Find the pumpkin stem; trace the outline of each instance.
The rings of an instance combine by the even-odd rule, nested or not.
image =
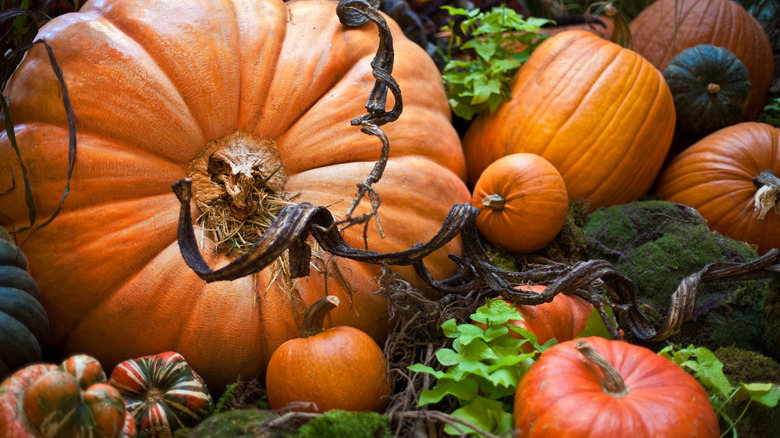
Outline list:
[[[340,301],[336,296],[329,295],[318,300],[311,305],[304,316],[302,327],[302,338],[306,338],[315,335],[324,331],[324,319],[328,313],[339,305]]]
[[[629,25],[613,4],[609,3],[604,7],[604,12],[606,16],[611,18],[613,22],[613,31],[610,38],[610,41],[615,43],[626,49],[633,50],[633,45],[631,31]]]
[[[707,92],[710,94],[716,94],[720,91],[720,87],[719,84],[713,83],[709,83],[707,86]]]
[[[503,210],[506,200],[505,198],[498,194],[490,194],[492,195],[485,196],[482,200],[483,206],[490,208],[493,210],[498,211]]]
[[[762,171],[758,176],[753,179],[754,183],[758,188],[754,197],[754,209],[760,209],[757,219],[763,219],[768,212],[774,208],[775,212],[780,216],[780,178],[774,175],[771,170]]]
[[[623,397],[632,391],[625,383],[622,377],[619,373],[606,359],[585,340],[581,339],[575,344],[575,348],[587,359],[600,368],[604,376],[602,380],[602,388],[606,394],[616,397]]]

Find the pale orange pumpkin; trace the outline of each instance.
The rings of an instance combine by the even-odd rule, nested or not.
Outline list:
[[[773,53],[769,38],[758,20],[745,10],[739,2],[731,0],[658,0],[642,11],[630,24],[634,50],[648,60],[660,70],[664,71],[674,57],[684,50],[702,44],[709,44],[727,49],[741,61],[749,72],[752,88],[750,99],[745,110],[745,116],[757,114],[762,110],[767,98],[767,93],[772,81],[774,69]]]
[[[649,191],[669,149],[674,131],[675,113],[671,94],[660,72],[636,53],[586,31],[565,31],[543,42],[520,69],[513,80],[510,91],[512,98],[504,102],[494,113],[484,112],[469,127],[463,139],[470,181],[473,185],[488,165],[506,155],[523,152],[540,155],[553,164],[563,177],[570,200],[588,199],[592,209],[637,200]]]
[[[292,201],[327,206],[340,220],[380,154],[381,143],[349,123],[366,112],[364,105],[374,83],[370,65],[378,46],[377,26],[369,22],[357,29],[345,27],[336,16],[336,1],[226,0],[215,1],[110,0],[87,2],[80,12],[56,17],[37,35],[51,45],[64,74],[76,119],[78,155],[69,193],[56,220],[33,234],[18,234],[51,321],[51,344],[65,353],[79,351],[93,355],[109,368],[128,358],[174,350],[182,354],[215,393],[238,377],[249,378],[263,373],[272,351],[286,340],[298,336],[304,308],[328,293],[346,303],[330,314],[327,324],[357,326],[381,342],[388,330],[386,299],[374,294],[379,267],[319,253],[312,261],[311,276],[286,282],[280,266],[230,282],[205,283],[184,264],[177,242],[178,201],[170,186],[184,177],[193,178],[194,205],[223,200],[230,205],[225,214],[247,215],[253,205],[239,194],[231,199],[227,188],[270,178],[262,189]],[[460,141],[452,125],[440,74],[427,54],[388,19],[394,40],[395,62],[393,73],[404,95],[404,112],[396,122],[383,126],[390,142],[390,159],[380,183],[374,186],[383,199],[378,213],[387,238],[380,238],[375,221],[369,223],[367,249],[382,252],[402,251],[435,235],[452,205],[470,202]],[[60,90],[43,46],[34,46],[4,90],[10,101],[23,161],[28,168],[37,214],[45,219],[57,208],[65,185],[69,136]],[[0,224],[13,231],[29,224],[22,181],[0,197]],[[461,252],[457,239],[425,259],[435,278],[448,277],[456,268],[446,255]],[[237,256],[202,238],[202,253],[212,267],[222,266]],[[23,173],[5,134],[0,139],[0,163],[18,176]],[[344,230],[344,239],[353,246],[364,247],[362,226]],[[396,269],[414,281],[412,267]],[[199,224],[195,230],[200,240],[205,230]],[[355,214],[368,211],[365,200]],[[396,101],[388,96],[388,111]]]
[[[660,174],[654,191],[661,199],[686,205],[694,208],[706,219],[709,228],[732,238],[757,245],[758,253],[764,253],[773,248],[780,248],[780,186],[766,186],[764,201],[755,199],[760,188],[753,182],[762,172],[770,171],[776,176],[780,176],[780,129],[764,123],[746,122],[721,129],[705,137],[676,156]]]
[[[472,194],[472,204],[481,210],[476,220],[477,226],[481,234],[494,244],[514,252],[529,253],[539,250],[551,241],[562,229],[568,213],[568,198],[564,181],[553,165],[543,158],[534,154],[520,153],[505,156],[488,166],[478,179]]]

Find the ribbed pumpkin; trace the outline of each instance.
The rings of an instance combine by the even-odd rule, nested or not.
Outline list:
[[[655,190],[660,198],[695,208],[707,221],[710,228],[732,238],[757,245],[759,253],[764,253],[772,248],[780,248],[780,209],[777,205],[778,188],[768,195],[775,200],[769,200],[764,210],[756,205],[755,200],[759,188],[753,180],[769,169],[775,176],[780,175],[780,129],[764,123],[745,122],[724,128],[705,137],[674,158],[659,176]]]
[[[679,53],[664,71],[663,75],[672,93],[676,111],[678,128],[694,134],[706,134],[730,125],[738,123],[741,119],[751,94],[751,86],[749,74],[743,63],[732,53],[721,47],[705,44],[692,47]]]
[[[592,209],[633,201],[647,193],[657,175],[671,143],[675,122],[675,114],[671,94],[659,71],[637,54],[585,31],[567,31],[556,35],[543,42],[519,70],[512,83],[510,100],[506,101],[493,113],[486,112],[477,117],[468,129],[463,140],[470,182],[474,183],[489,164],[506,155],[523,152],[540,155],[553,164],[563,177],[570,200],[588,199]]]
[[[494,244],[514,252],[529,253],[541,249],[559,233],[565,222],[568,211],[568,197],[564,181],[553,165],[543,158],[534,154],[520,153],[505,156],[491,164],[479,177],[472,194],[472,204],[480,210],[476,223],[481,234]]]
[[[138,431],[147,437],[170,437],[175,432],[186,427],[193,427],[210,414],[213,408],[212,398],[203,380],[196,371],[192,369],[183,357],[175,352],[170,351],[162,353],[124,361],[115,367],[110,376],[110,385],[118,390],[124,400],[127,410],[134,420]]]
[[[751,97],[745,112],[745,116],[753,115],[760,112],[765,104],[769,87],[772,81],[774,67],[773,54],[769,39],[759,21],[744,9],[738,2],[731,0],[658,0],[640,13],[630,24],[633,41],[634,50],[663,72],[674,57],[685,49],[702,44],[709,44],[724,48],[735,54],[746,67],[750,75],[752,87]]]
[[[51,437],[74,438],[86,437],[101,438],[135,437],[136,430],[133,418],[126,412],[124,404],[118,391],[106,383],[106,377],[101,365],[96,359],[86,355],[76,355],[68,358],[58,366],[50,364],[34,364],[17,371],[0,385],[0,436],[7,437],[30,438]]]
[[[36,282],[28,272],[28,261],[21,249],[13,244],[6,230],[0,227],[0,380],[4,379],[13,372],[30,363],[39,362],[42,358],[42,349],[48,338],[49,321],[46,313],[40,302],[41,297]]]
[[[241,222],[252,209],[251,197],[260,184],[265,194],[326,206],[341,219],[381,151],[379,139],[364,134],[349,121],[366,113],[364,105],[374,83],[370,65],[378,46],[377,28],[370,22],[357,29],[347,28],[337,20],[334,1],[228,0],[211,1],[109,0],[86,3],[80,12],[56,17],[37,35],[53,47],[67,84],[76,121],[78,156],[69,194],[57,219],[34,234],[20,234],[51,323],[51,343],[65,352],[86,351],[110,368],[123,360],[171,350],[181,353],[216,393],[228,383],[262,373],[273,349],[300,333],[300,319],[306,307],[326,293],[339,296],[345,304],[331,314],[328,324],[357,326],[381,342],[388,329],[385,299],[374,294],[380,268],[322,254],[313,259],[312,276],[285,282],[279,266],[230,282],[205,283],[185,265],[176,240],[180,205],[170,186],[186,176],[193,179],[194,202],[204,214],[208,203]],[[383,126],[391,144],[391,157],[380,183],[374,186],[382,198],[379,214],[386,238],[380,238],[375,220],[369,226],[367,243],[370,250],[393,253],[433,237],[453,204],[470,202],[460,141],[452,125],[440,75],[430,57],[388,20],[394,37],[395,61],[393,73],[404,95],[404,112],[396,122]],[[58,205],[65,185],[68,152],[67,125],[58,84],[43,46],[32,47],[5,89],[10,101],[23,161],[27,164],[38,217],[48,217]],[[14,230],[28,224],[23,183],[0,197],[0,224]],[[453,241],[425,261],[435,277],[442,278],[455,271],[447,253],[460,253],[460,241]],[[237,255],[204,238],[201,249],[210,266],[222,266]],[[16,175],[23,174],[5,135],[0,138],[0,162]],[[348,228],[343,235],[352,246],[364,247],[362,226]],[[397,269],[412,279],[412,267]],[[195,225],[199,240],[207,226]],[[365,200],[355,214],[369,210]],[[275,207],[263,204],[255,213]],[[389,95],[388,111],[395,102]]]
[[[601,436],[643,438],[715,438],[719,436],[718,420],[704,388],[695,379],[676,364],[646,348],[619,341],[611,341],[595,336],[558,344],[545,351],[522,377],[518,385],[514,403],[514,436],[519,438],[566,437],[576,438]]]

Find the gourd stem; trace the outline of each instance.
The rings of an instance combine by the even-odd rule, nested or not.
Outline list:
[[[625,383],[619,372],[596,350],[585,340],[580,339],[574,346],[587,359],[600,368],[604,376],[602,380],[602,388],[606,394],[616,397],[622,397],[630,393],[630,389]]]
[[[753,179],[754,184],[758,187],[754,197],[754,207],[759,210],[758,219],[763,219],[767,213],[774,208],[775,212],[780,216],[780,178],[774,175],[771,170],[762,171],[758,176]]]
[[[710,94],[715,94],[719,92],[720,91],[720,87],[719,84],[713,83],[709,83],[707,86],[707,92]]]
[[[302,338],[306,338],[315,335],[324,331],[324,319],[330,311],[338,306],[341,301],[335,296],[327,296],[320,299],[311,305],[304,316],[302,327]]]
[[[487,207],[493,210],[498,211],[503,210],[506,200],[505,198],[498,194],[493,194],[483,197],[482,202],[483,206]]]

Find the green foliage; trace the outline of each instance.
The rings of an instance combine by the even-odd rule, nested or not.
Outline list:
[[[422,391],[419,402],[420,406],[439,402],[448,395],[456,398],[460,406],[451,414],[487,432],[499,435],[510,435],[512,427],[512,410],[513,396],[520,378],[540,353],[558,342],[553,339],[542,345],[538,344],[534,334],[507,322],[523,319],[517,310],[501,299],[492,299],[470,316],[473,323],[458,324],[453,318],[441,325],[445,336],[453,339],[452,348],[441,348],[435,353],[438,361],[447,371],[439,371],[422,364],[415,364],[408,368],[413,371],[431,374],[438,379],[435,387]],[[455,428],[448,424],[444,431],[451,434],[460,434]],[[532,347],[530,352],[520,351],[524,344]],[[510,336],[510,329],[521,336],[517,337]]]
[[[338,410],[331,410],[311,420],[299,428],[296,433],[291,436],[295,438],[340,438],[344,437],[361,438],[392,438],[389,428],[389,416],[371,412],[353,412]]]
[[[762,405],[773,408],[777,406],[780,399],[780,389],[774,384],[770,382],[747,383],[741,382],[736,387],[731,383],[723,372],[723,363],[717,358],[713,352],[703,347],[696,347],[689,345],[686,349],[679,346],[668,346],[659,351],[658,354],[671,360],[693,375],[708,391],[711,395],[710,400],[718,415],[725,420],[729,426],[722,436],[729,432],[744,415],[752,402],[756,402]],[[725,414],[724,409],[733,400],[746,397],[749,399],[739,417],[734,421]]]
[[[223,412],[226,408],[228,404],[234,399],[234,394],[237,383],[233,382],[235,383],[228,384],[224,392],[220,397],[216,404],[215,404],[213,412],[216,413]]]
[[[468,11],[464,9],[447,6],[443,6],[452,17],[461,16],[465,17],[456,28],[453,20],[441,30],[452,31],[447,54],[447,62],[443,70],[443,78],[451,108],[457,116],[469,120],[475,115],[486,110],[494,111],[503,100],[510,97],[509,84],[516,71],[528,58],[533,50],[546,36],[539,32],[541,26],[549,22],[549,20],[531,17],[526,20],[512,9],[505,7],[496,7],[487,12],[483,12],[478,9]],[[453,47],[457,47],[460,51],[473,50],[475,55],[473,59],[458,59],[452,56]],[[520,51],[513,54],[512,47],[525,47]],[[461,35],[469,35],[469,39],[463,43]]]
[[[778,128],[780,128],[780,96],[772,100],[769,104],[765,106],[761,115],[761,122],[769,124]]]

